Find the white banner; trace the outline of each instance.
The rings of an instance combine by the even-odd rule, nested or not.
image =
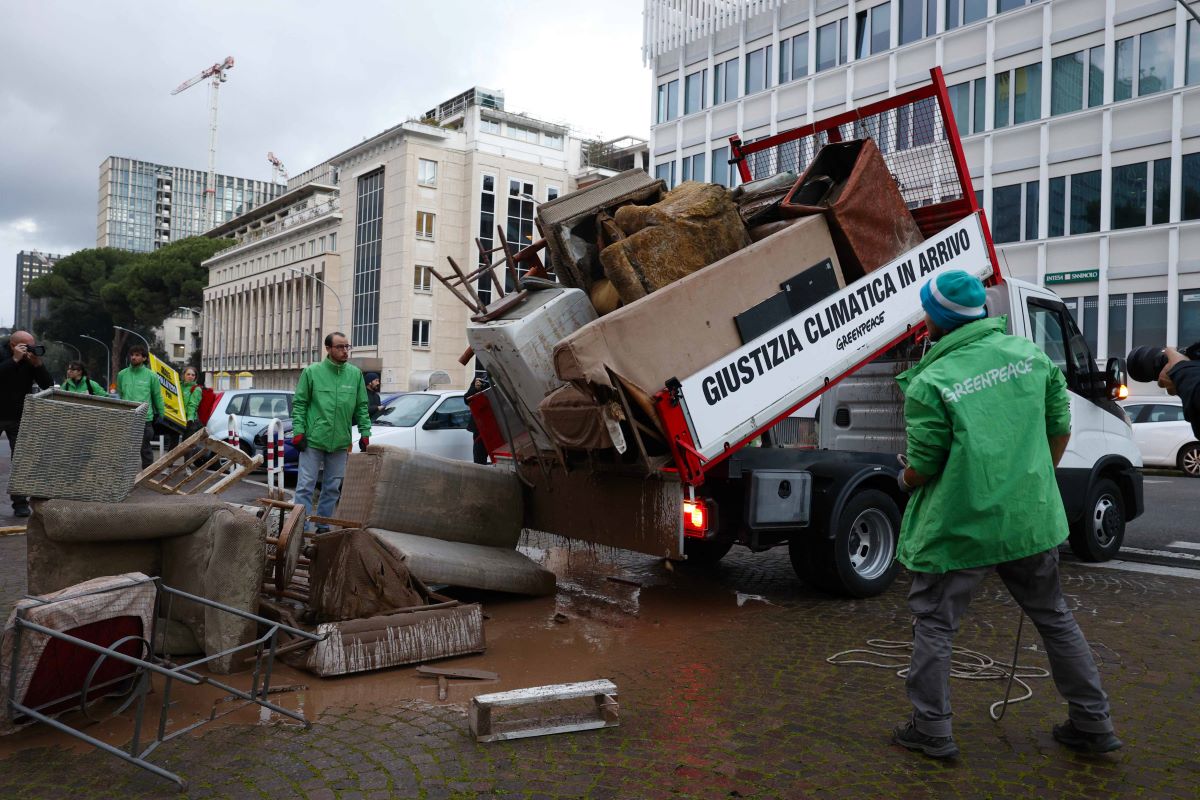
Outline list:
[[[870,353],[886,345],[923,318],[919,289],[938,271],[959,269],[983,278],[994,271],[977,213],[959,221],[907,253],[795,316],[681,382],[683,405],[697,450],[709,458],[762,427],[806,397],[855,366]]]

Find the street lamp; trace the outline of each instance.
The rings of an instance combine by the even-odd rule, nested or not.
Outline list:
[[[76,354],[78,360],[82,361],[82,356],[81,352],[79,348],[73,345],[59,340],[47,339],[46,341],[70,348],[74,350]]]
[[[111,384],[112,379],[111,366],[111,351],[110,347],[100,340],[87,335],[80,335],[80,338],[84,338],[95,342],[101,345],[106,350],[106,383],[105,388],[108,389]]]
[[[320,284],[333,294],[338,305],[338,327],[344,334],[344,319],[342,302],[337,292],[328,284],[314,274],[306,272],[295,267],[288,266],[286,269],[301,276],[312,279]]]
[[[140,334],[130,329],[117,325],[113,325],[114,329],[123,331],[127,333],[132,334],[140,339],[146,345],[147,353],[148,355],[151,349],[149,342]]]

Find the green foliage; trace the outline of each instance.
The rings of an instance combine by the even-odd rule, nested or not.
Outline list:
[[[106,306],[113,309],[124,307],[129,309],[137,320],[150,326],[157,326],[166,317],[180,306],[191,307],[202,305],[204,288],[207,284],[208,274],[202,263],[230,244],[230,240],[217,240],[204,237],[191,237],[170,244],[151,253],[141,254],[117,272],[112,282],[102,290],[101,298]]]

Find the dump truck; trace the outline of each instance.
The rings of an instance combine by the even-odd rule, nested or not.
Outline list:
[[[1007,316],[1009,333],[1033,340],[1064,371],[1070,391],[1073,436],[1057,471],[1074,552],[1087,561],[1108,560],[1120,549],[1126,523],[1143,512],[1141,462],[1127,417],[1115,402],[1125,383],[1123,361],[1111,358],[1102,371],[1063,302],[1051,290],[1002,274],[983,210],[979,208],[940,69],[933,69],[929,84],[821,121],[752,142],[731,138],[731,161],[746,187],[782,174],[799,175],[841,143],[871,141],[900,193],[902,214],[920,241],[866,272],[849,270],[850,257],[817,214],[597,319],[580,290],[540,284],[525,309],[472,323],[467,336],[496,385],[471,408],[494,456],[512,460],[525,489],[525,526],[577,539],[697,563],[715,563],[737,544],[757,552],[786,545],[799,578],[822,589],[857,597],[877,595],[894,581],[901,516],[908,497],[897,489],[898,455],[904,451],[903,399],[893,378],[918,359],[926,345],[920,287],[940,270],[961,269],[985,281],[989,316]],[[781,440],[779,424],[800,408],[819,401],[818,447],[797,447]],[[498,343],[497,335],[541,308],[571,304],[569,331],[546,328]],[[520,359],[551,359],[560,386],[532,381]],[[776,291],[754,293],[746,284],[776,281],[770,270],[807,278],[780,281]],[[574,212],[562,198],[538,209],[551,222]],[[835,283],[814,294],[813,286],[834,273]],[[585,454],[564,444],[598,442]],[[543,392],[542,417],[531,410]]]

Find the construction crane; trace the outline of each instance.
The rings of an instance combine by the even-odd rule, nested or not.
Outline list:
[[[170,95],[178,94],[206,79],[211,78],[210,99],[210,143],[207,181],[205,191],[205,232],[215,227],[216,209],[215,164],[216,160],[218,95],[219,85],[227,80],[226,72],[234,67],[234,58],[230,55],[223,62],[215,63],[173,90]]]
[[[268,152],[267,157],[273,168],[272,178],[281,177],[282,183],[286,185],[288,181],[288,173],[286,168],[282,161],[272,152]]]

